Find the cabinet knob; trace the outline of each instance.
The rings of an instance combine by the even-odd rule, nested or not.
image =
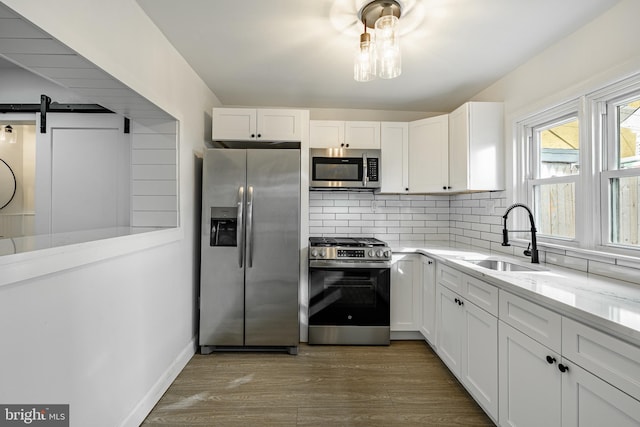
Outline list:
[[[405,187],[405,191],[409,191],[409,190],[408,186],[406,189]]]
[[[343,147],[346,145],[343,143],[342,142],[340,146]]]
[[[349,146],[348,142],[346,145],[347,149]]]
[[[556,359],[553,357],[548,355],[547,357],[546,355],[546,361],[550,364],[552,364],[556,362]]]
[[[257,137],[260,138],[261,136],[261,134],[257,134]]]
[[[459,300],[458,304],[461,306],[465,305],[463,304],[465,303],[461,300]]]
[[[433,264],[433,261],[428,261],[428,264],[431,265]]]
[[[563,364],[559,364],[558,367],[559,370],[564,373],[565,372],[569,371],[569,367]]]
[[[255,138],[255,134],[251,134],[251,138]]]

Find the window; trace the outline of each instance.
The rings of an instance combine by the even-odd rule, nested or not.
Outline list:
[[[533,210],[541,243],[552,243],[571,247],[637,256],[640,252],[640,74],[607,86],[571,101],[525,118],[516,123],[518,145],[516,163],[519,183],[515,191],[515,201],[526,202]]]
[[[525,138],[525,144],[528,148],[525,177],[528,202],[533,209],[539,236],[553,239],[574,240],[576,236],[576,199],[579,195],[580,173],[580,132],[577,111],[577,103],[572,103],[532,118],[521,125]]]
[[[640,247],[640,220],[638,206],[638,198],[640,194],[640,93],[636,93],[629,97],[608,101],[606,105],[606,131],[602,150],[606,154],[602,176],[602,187],[604,191],[602,199],[605,223],[603,229],[602,239],[604,244],[616,245],[630,247]]]

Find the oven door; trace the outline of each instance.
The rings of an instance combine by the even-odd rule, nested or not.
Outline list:
[[[364,326],[389,326],[390,318],[390,267],[385,263],[381,266],[374,263],[365,264],[353,263],[349,267],[339,266],[325,266],[319,267],[309,266],[309,325]]]

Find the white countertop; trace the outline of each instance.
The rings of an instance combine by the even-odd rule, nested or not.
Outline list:
[[[419,253],[432,257],[436,260],[512,293],[537,303],[563,315],[572,318],[640,347],[640,287],[635,284],[547,264],[530,264],[524,259],[474,248],[465,248],[453,247],[446,244],[414,243],[400,243],[391,244],[394,253]],[[500,272],[477,266],[464,260],[477,260],[486,258],[504,259],[514,263],[544,269],[539,271]]]

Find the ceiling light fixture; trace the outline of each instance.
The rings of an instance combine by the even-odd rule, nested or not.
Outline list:
[[[7,125],[1,128],[0,129],[0,142],[7,142],[11,144],[15,144],[17,141],[16,135],[12,126],[11,125]]]
[[[401,59],[398,28],[399,19],[401,14],[401,4],[394,0],[375,0],[363,5],[358,14],[358,18],[364,25],[364,32],[360,36],[360,43],[354,60],[354,80],[359,81],[370,81],[377,77],[388,79],[395,78],[401,74]],[[371,37],[366,27],[375,29],[375,41],[371,42]]]

